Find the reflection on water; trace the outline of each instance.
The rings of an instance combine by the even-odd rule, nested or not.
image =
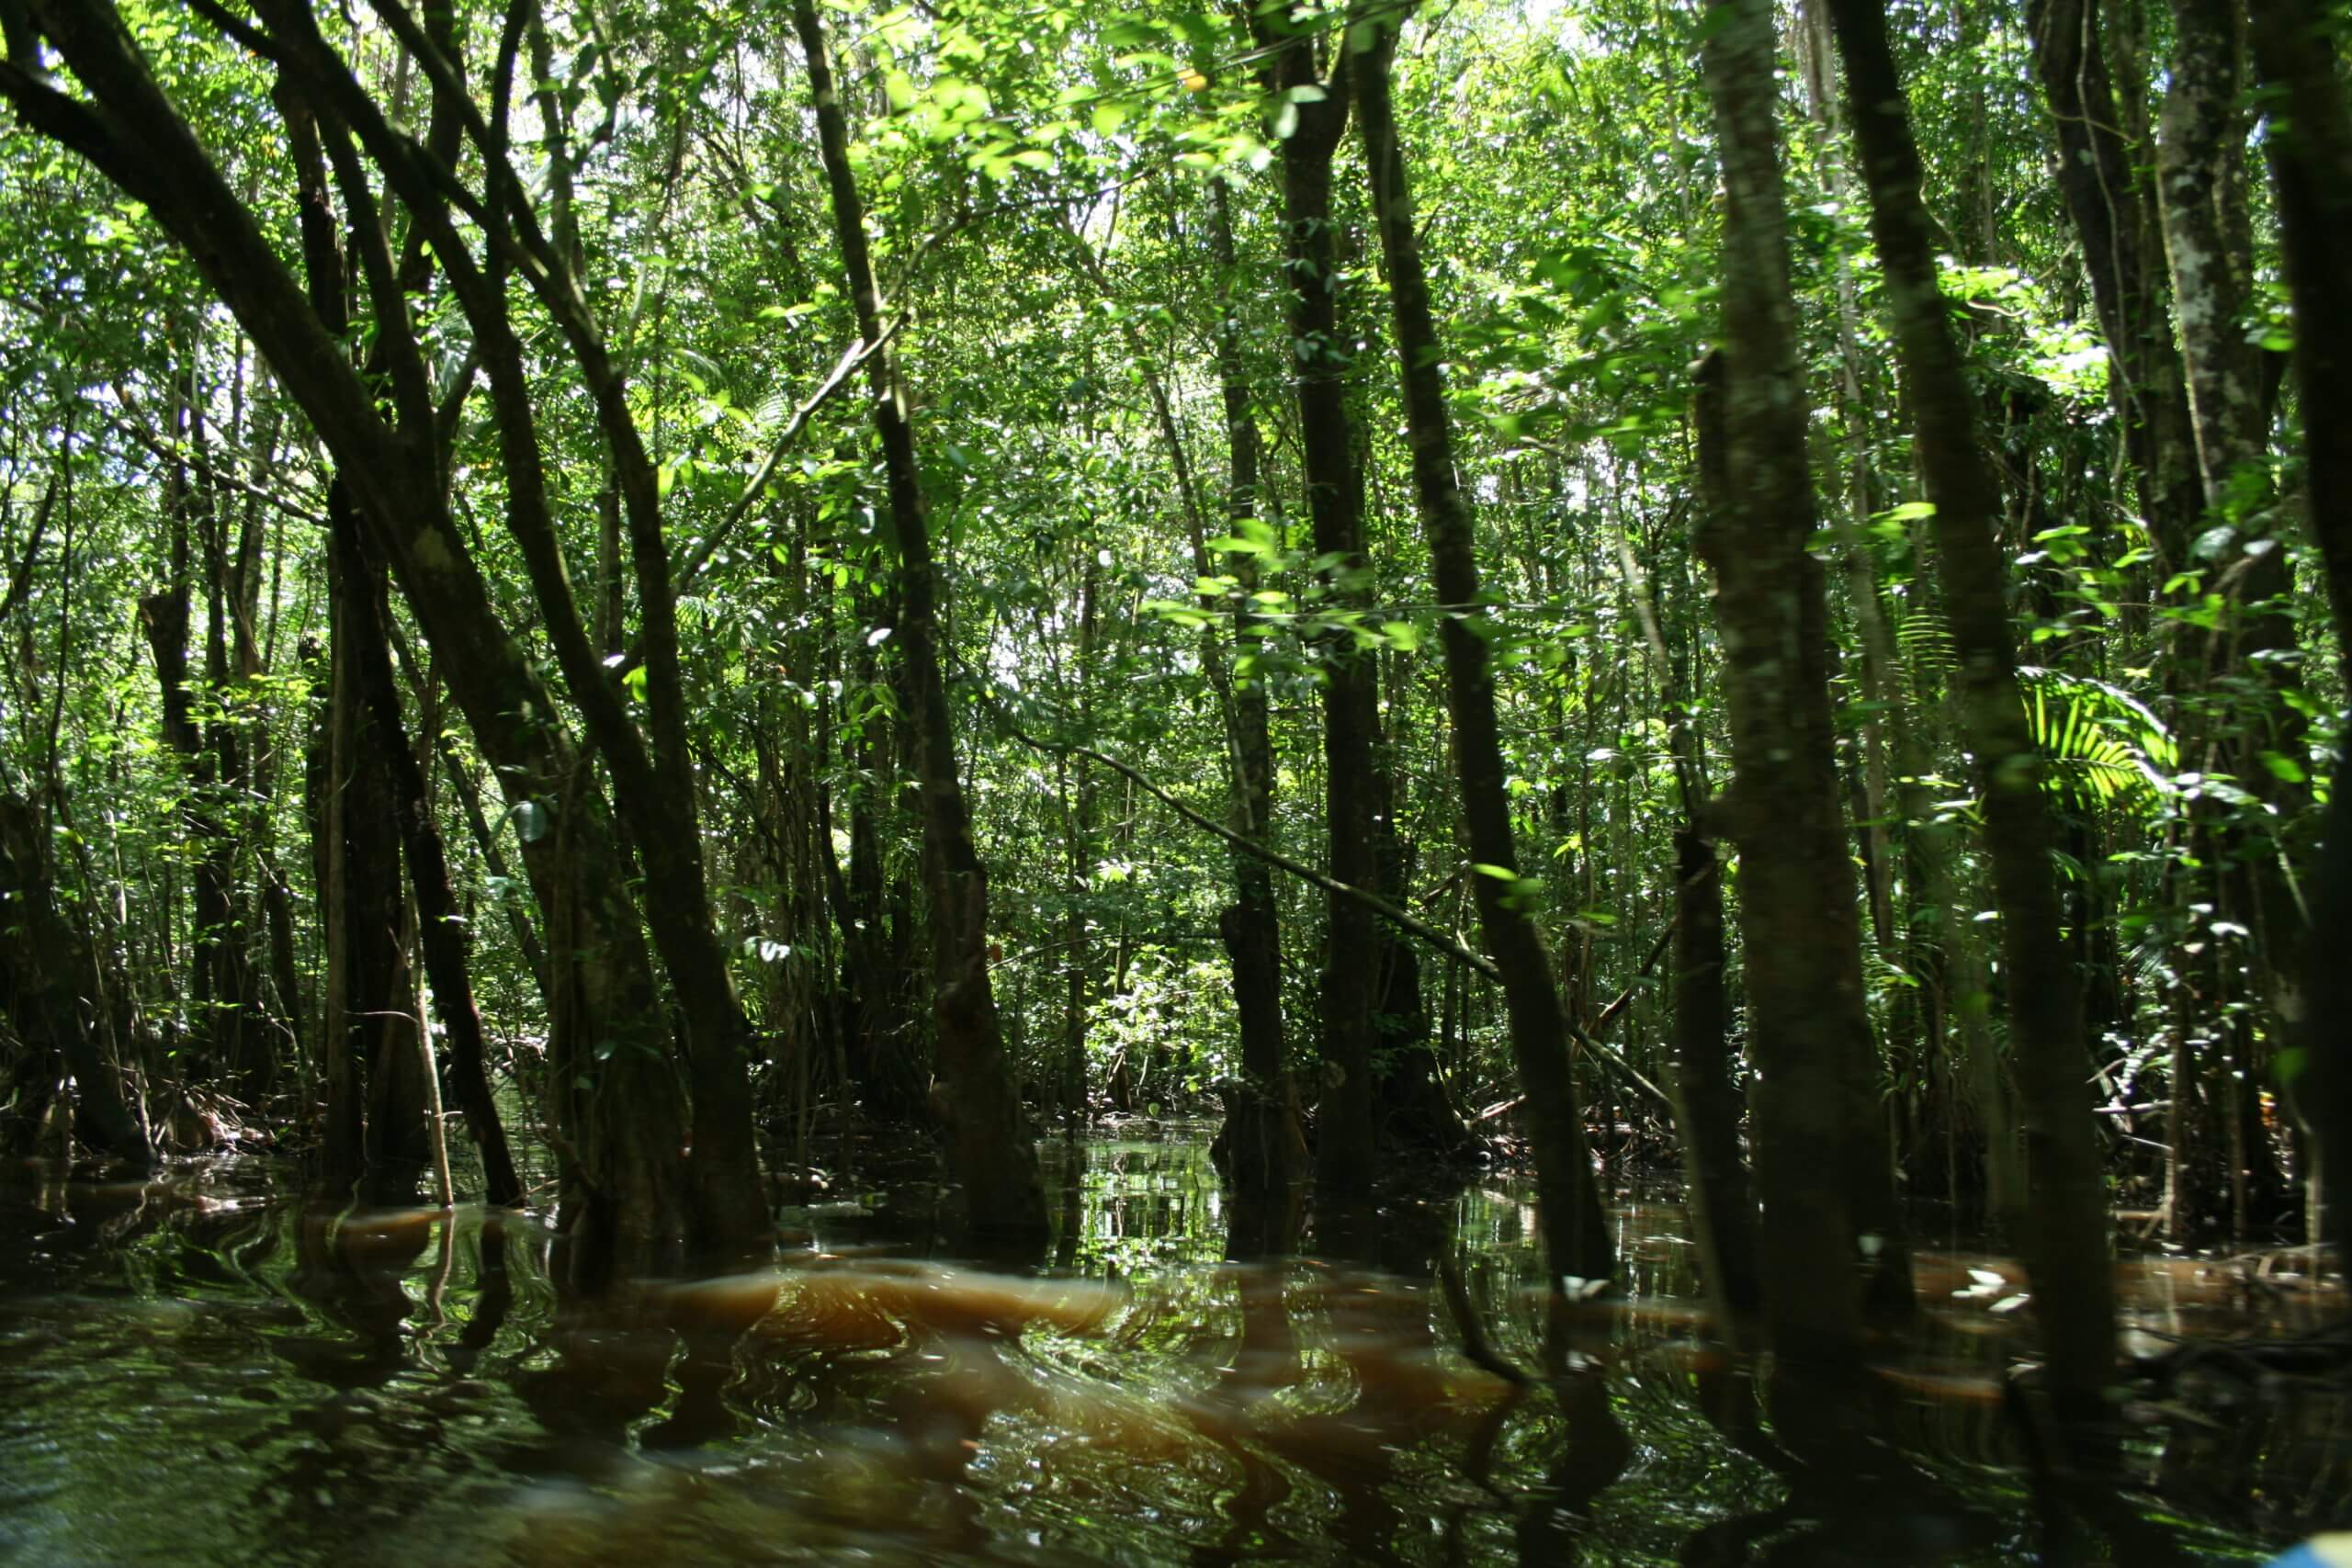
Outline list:
[[[653,1285],[589,1309],[558,1302],[544,1269],[548,1235],[534,1220],[472,1210],[329,1213],[281,1199],[255,1164],[184,1166],[155,1182],[68,1181],[55,1168],[18,1168],[0,1179],[0,1560],[40,1563],[785,1562],[1939,1562],[2242,1561],[2288,1528],[2343,1512],[2352,1469],[2341,1409],[2309,1408],[2221,1364],[2184,1371],[2210,1385],[2151,1395],[2127,1457],[2139,1495],[2046,1526],[2031,1512],[1997,1378],[2023,1344],[2014,1265],[1959,1252],[1922,1256],[1922,1325],[1876,1372],[1885,1460],[1868,1486],[1807,1473],[1773,1446],[1747,1371],[1711,1347],[1677,1208],[1623,1201],[1613,1210],[1627,1273],[1623,1299],[1555,1311],[1541,1284],[1529,1186],[1498,1175],[1458,1192],[1390,1201],[1367,1229],[1369,1257],[1228,1263],[1227,1204],[1196,1130],[1046,1148],[1061,1220],[1048,1269],[1026,1278],[967,1268],[935,1253],[936,1188],[853,1192],[780,1217],[797,1245],[763,1273]],[[2154,1333],[2292,1330],[2302,1309],[2188,1264],[2134,1267],[2126,1288],[2137,1327]],[[1525,1388],[1469,1363],[1434,1272],[1451,1260],[1505,1363],[1532,1374]],[[2213,1421],[2237,1376],[2239,1419]]]

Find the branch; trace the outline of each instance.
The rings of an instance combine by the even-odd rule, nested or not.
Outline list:
[[[223,485],[256,499],[291,518],[321,529],[329,527],[328,518],[275,492],[254,485],[226,471],[196,452],[164,444],[128,419],[110,415],[107,423],[119,434],[125,435],[164,463],[185,463],[212,482]]]
[[[28,538],[22,558],[14,574],[4,600],[0,598],[0,622],[5,622],[28,596],[34,567],[60,488],[59,470],[53,470],[32,521]],[[70,452],[62,456],[61,462],[70,461]]]
[[[1189,821],[1248,854],[1329,892],[1362,904],[1429,945],[1491,979],[1500,981],[1499,972],[1492,960],[1469,949],[1454,938],[1370,892],[1340,881],[1223,826],[1168,794],[1128,764],[1093,749],[1073,744],[1053,745],[1034,738],[1005,719],[1006,729],[1023,743],[1039,751],[1079,756],[1108,768],[1129,780]]]
[[[1228,829],[1173,797],[1129,765],[1096,750],[1073,744],[1052,745],[1029,735],[999,714],[1011,735],[1036,751],[1079,756],[1114,770],[1196,826],[1250,855],[1330,893],[1360,903],[1413,936],[1490,980],[1500,983],[1500,972],[1491,959],[1470,949],[1456,939],[1372,893],[1339,880]],[[1602,1045],[1571,1019],[1566,1021],[1570,1036],[1577,1045],[1617,1072],[1662,1107],[1672,1109],[1668,1095],[1611,1048]],[[1516,1100],[1487,1115],[1498,1114],[1520,1102]]]
[[[767,486],[787,448],[815,415],[872,355],[879,352],[898,333],[907,319],[902,313],[870,342],[855,342],[845,351],[823,382],[795,411],[771,446],[770,451],[729,512],[690,555],[679,574],[675,596],[684,599],[717,549],[749,512]]]
[[[1634,977],[1596,1020],[1593,1029],[1595,1034],[1604,1032],[1630,1002],[1641,980],[1648,976],[1665,952],[1682,918],[1679,909],[1669,919]],[[1703,874],[1713,874],[1712,870]]]

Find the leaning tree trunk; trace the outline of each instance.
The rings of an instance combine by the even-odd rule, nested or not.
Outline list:
[[[874,420],[884,453],[892,520],[899,547],[899,638],[911,684],[932,909],[935,1021],[939,1066],[947,1090],[955,1173],[964,1185],[968,1221],[976,1235],[1015,1247],[1041,1242],[1048,1230],[1044,1195],[1012,1065],[1005,1051],[988,969],[988,874],[974,843],[968,807],[956,764],[953,725],[944,685],[935,568],[908,400],[892,351],[881,345],[869,355]],[[807,59],[837,239],[863,342],[880,344],[884,329],[881,299],[865,232],[865,215],[850,163],[847,127],[813,0],[794,0],[794,22]]]
[[[1708,11],[1702,68],[1716,122],[1724,180],[1723,344],[1702,371],[1696,407],[1705,518],[1694,542],[1716,571],[1735,782],[1714,824],[1740,851],[1740,919],[1751,1051],[1759,1074],[1752,1100],[1767,1301],[1780,1382],[1816,1392],[1774,1404],[1783,1429],[1798,1443],[1838,1440],[1858,1415],[1861,1307],[1857,1269],[1874,1242],[1873,1274],[1887,1280],[1904,1254],[1883,1146],[1883,1124],[1861,982],[1859,926],[1835,761],[1826,660],[1827,632],[1823,569],[1807,549],[1815,525],[1775,115],[1774,37],[1766,0],[1715,0]]]
[[[298,291],[248,223],[226,222],[206,230],[163,200],[150,204],[179,220],[173,231],[191,246],[337,457],[329,509],[349,508],[391,564],[517,817],[532,825],[521,834],[526,874],[547,923],[550,1094],[559,1158],[561,1276],[566,1285],[591,1290],[617,1278],[674,1269],[689,1222],[685,1180],[676,1152],[685,1142],[685,1120],[650,961],[628,890],[631,880],[601,800],[562,729],[537,717],[556,710],[516,642],[504,636],[439,493],[437,477],[418,472],[406,446],[351,406],[368,394],[333,344],[347,317],[343,255],[309,99],[287,87],[278,96],[297,159],[307,291]],[[179,185],[214,192],[214,211],[235,211],[216,174],[198,161],[178,168]],[[93,54],[101,79],[128,98],[140,93],[131,64]],[[355,212],[346,234],[364,252],[373,213]],[[325,831],[322,863],[339,856],[340,831]],[[338,965],[329,962],[329,1011],[335,1010]],[[322,787],[313,793],[325,818],[331,797]]]
[[[1389,68],[1400,23],[1391,19],[1353,65],[1373,194],[1389,282],[1416,497],[1430,538],[1436,593],[1444,612],[1442,627],[1456,771],[1474,873],[1474,891],[1484,942],[1498,971],[1536,1165],[1544,1244],[1552,1273],[1600,1280],[1614,1272],[1613,1250],[1593,1175],[1573,1085],[1566,1016],[1530,904],[1534,883],[1519,875],[1488,642],[1496,633],[1481,596],[1473,514],[1455,469],[1437,333],[1391,102]]]
[[[1858,144],[1916,436],[1916,455],[1931,504],[1940,590],[1959,657],[1962,728],[1984,791],[1984,835],[1992,863],[2014,1064],[2033,1198],[2020,1215],[2056,1412],[2066,1427],[2086,1437],[2104,1416],[2103,1389],[2113,1368],[2115,1343],[2105,1189],[2073,950],[2064,938],[2052,827],[2039,758],[2017,680],[2004,561],[1995,536],[2000,508],[1997,480],[1978,442],[1965,370],[1951,331],[1902,85],[1890,51],[1882,0],[1829,0],[1846,73],[1849,118]]]
[[[338,119],[330,145],[352,222],[337,232],[315,150],[301,159],[303,252],[314,280],[348,241],[360,258],[390,388],[363,377],[152,73],[118,12],[104,4],[41,8],[37,21],[89,97],[75,100],[30,73],[0,70],[0,88],[30,128],[72,151],[146,207],[254,342],[334,459],[336,476],[448,672],[454,693],[512,804],[560,818],[524,850],[527,874],[548,920],[555,977],[550,1048],[565,1177],[566,1269],[576,1286],[674,1267],[689,1214],[677,1156],[686,1138],[667,1030],[621,855],[599,792],[588,785],[557,705],[522,643],[503,627],[445,491],[436,405],[407,299],[413,291],[390,259],[370,172],[351,142],[356,136],[444,270],[481,347],[504,458],[507,525],[526,560],[543,625],[600,750],[619,767],[642,768],[628,744],[622,700],[582,632],[550,517],[528,383],[502,286],[494,288],[449,219],[448,198],[321,36],[307,6],[266,0],[266,18],[280,51],[280,103],[290,135],[328,105]]]

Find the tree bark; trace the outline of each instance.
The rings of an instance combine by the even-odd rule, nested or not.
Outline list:
[[[2352,948],[2352,789],[2338,787],[2333,795],[2324,856],[2316,875],[2308,953],[2312,988],[2294,1071],[2281,1075],[2317,1149],[2315,1239],[2335,1247],[2339,1268],[2352,1277],[2352,967],[2343,958]],[[2352,750],[2340,751],[2336,777],[2342,779]]]
[[[1486,946],[1500,974],[1515,1067],[1527,1096],[1526,1113],[1536,1166],[1546,1254],[1553,1275],[1601,1280],[1614,1273],[1613,1251],[1589,1156],[1570,1069],[1568,1024],[1529,898],[1537,885],[1519,874],[1489,649],[1496,628],[1481,595],[1473,513],[1455,470],[1438,337],[1391,101],[1390,68],[1400,20],[1387,20],[1352,64],[1375,209],[1388,276],[1416,498],[1430,541],[1446,671],[1456,772],[1471,853],[1474,892]]]
[[[412,1200],[425,1157],[422,1080],[403,1065],[416,1058],[407,954],[401,940],[403,898],[384,735],[366,705],[358,666],[362,645],[382,637],[383,586],[358,556],[356,520],[341,485],[331,480],[329,741],[322,829],[327,837],[321,910],[329,970],[319,1048],[325,1097],[321,1179],[331,1192],[345,1196],[362,1182],[378,1201]]]
[[[2218,869],[2217,904],[2256,932],[2253,956],[2276,1039],[2288,1035],[2302,1008],[2304,918],[2267,824],[2301,803],[2306,792],[2272,770],[2272,756],[2301,765],[2305,722],[2283,694],[2296,678],[2297,631],[2283,605],[2294,584],[2280,538],[2263,538],[2262,485],[2251,478],[2267,445],[2268,420],[2259,352],[2245,330],[2254,289],[2252,227],[2245,164],[2247,30],[2245,14],[2228,0],[2172,0],[2176,45],[2163,108],[2157,164],[2158,202],[2188,379],[2188,403],[2207,534],[2200,536],[2206,591],[2222,594],[2226,618],[2206,646],[2199,693],[2211,709],[2201,724],[2222,770],[2272,812],[2242,812],[2224,819],[2218,802],[2200,802],[2191,840],[2199,860]],[[2253,1108],[2243,1090],[2230,1087],[2233,1230],[2244,1230],[2247,1149],[2263,1146],[2235,1131]],[[2251,1036],[2237,1033],[2223,1066],[2225,1086],[2240,1085],[2257,1067]],[[2207,952],[2218,957],[2225,946],[2217,932]]]
[[[2116,1348],[2105,1191],[2074,952],[2064,931],[2054,838],[2039,756],[2017,680],[2004,563],[1995,533],[1999,517],[1998,481],[1980,449],[1964,367],[1949,324],[1905,96],[1890,50],[1882,0],[1829,0],[1848,85],[1849,119],[1857,140],[1916,437],[1915,452],[1931,504],[1941,594],[1960,660],[1963,731],[1984,795],[1984,829],[1998,910],[2004,985],[2033,1201],[2024,1205],[2025,1247],[2049,1361],[2049,1387],[2061,1421],[2086,1438],[2105,1419],[2104,1387],[2112,1371]]]
[[[2257,0],[2252,7],[2254,52],[2261,78],[2284,102],[2274,103],[2265,144],[2276,195],[2283,256],[2294,318],[2294,365],[2305,452],[2305,511],[2321,553],[2342,670],[2352,670],[2352,446],[2340,424],[2352,402],[2352,126],[2337,62],[2336,18],[2311,0]],[[2311,1235],[2346,1249],[2352,1184],[2352,1075],[2346,1071],[2343,1044],[2352,1021],[2341,954],[2352,946],[2352,822],[2339,784],[2308,939],[2302,1070],[2286,1077],[2290,1100],[2313,1145],[2316,1170],[2306,1183]]]
[[[958,776],[943,669],[937,585],[910,409],[893,351],[884,346],[868,360],[875,424],[883,449],[899,558],[899,637],[911,684],[933,919],[934,1005],[939,1065],[950,1113],[954,1171],[964,1187],[968,1224],[978,1238],[1020,1248],[1042,1243],[1048,1232],[1045,1201],[1011,1063],[1005,1052],[988,969],[988,874],[974,843],[967,803]],[[793,17],[806,57],[835,231],[862,340],[881,342],[883,306],[866,239],[865,209],[849,161],[848,132],[813,0],[794,0]]]

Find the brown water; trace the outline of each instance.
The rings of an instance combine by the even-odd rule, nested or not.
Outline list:
[[[1454,1258],[1499,1349],[1525,1369],[1545,1361],[1530,1190],[1511,1178],[1384,1210],[1372,1259],[1225,1265],[1222,1196],[1196,1130],[1052,1148],[1061,1224],[1049,1267],[1022,1277],[967,1267],[931,1251],[935,1187],[837,1185],[838,1201],[782,1216],[808,1242],[757,1276],[666,1283],[592,1313],[557,1302],[538,1223],[475,1210],[329,1213],[282,1195],[257,1161],[185,1164],[151,1181],[76,1180],[52,1167],[0,1175],[0,1560],[35,1563],[613,1564],[828,1562],[1934,1562],[2257,1561],[2296,1528],[2352,1514],[2352,1444],[2341,1407],[2226,1369],[2127,1413],[2132,1487],[2106,1529],[2054,1529],[2032,1509],[1995,1379],[2028,1345],[2014,1263],[1950,1251],[1922,1256],[1923,1325],[1874,1374],[1887,1465],[1870,1486],[1789,1483],[1755,1431],[1753,1385],[1705,1340],[1679,1210],[1622,1197],[1612,1212],[1626,1265],[1623,1298],[1577,1312],[1548,1386],[1525,1393],[1468,1363],[1431,1270]],[[2312,1305],[2180,1264],[2131,1266],[2126,1298],[2140,1330],[2289,1332]]]

